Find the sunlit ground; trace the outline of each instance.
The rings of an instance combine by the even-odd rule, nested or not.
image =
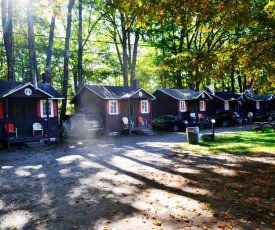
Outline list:
[[[273,133],[260,133],[247,132],[234,136],[217,136],[214,142],[201,142],[197,145],[186,144],[180,141],[161,141],[145,139],[130,144],[117,139],[113,141],[82,141],[70,142],[67,147],[51,148],[37,152],[29,153],[20,151],[2,156],[0,180],[1,184],[0,191],[2,195],[0,199],[0,229],[121,229],[125,230],[146,229],[163,229],[167,230],[188,229],[273,229],[275,225],[274,220],[275,210],[274,201],[275,165],[274,152],[268,153],[273,147],[267,143],[269,151],[265,151],[264,138],[272,137]],[[254,143],[255,148],[251,148],[248,137],[257,139]],[[252,151],[242,152],[244,146]],[[181,141],[184,134],[177,134]],[[230,141],[233,137],[235,145],[231,145]],[[219,152],[218,149],[229,150]],[[261,151],[255,150],[261,147]]]

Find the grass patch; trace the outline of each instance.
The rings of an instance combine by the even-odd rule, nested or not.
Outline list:
[[[198,145],[192,145],[188,143],[184,143],[180,145],[179,150],[185,152],[185,151],[195,153],[201,153],[205,154],[210,153],[218,153],[241,154],[249,154],[253,155],[258,154],[275,154],[275,133],[273,129],[265,128],[264,132],[246,131],[233,133],[229,133],[220,135],[216,135],[214,141],[203,138],[199,141]]]

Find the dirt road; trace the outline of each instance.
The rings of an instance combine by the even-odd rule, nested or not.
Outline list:
[[[186,133],[170,133],[162,135],[146,136],[128,136],[104,137],[87,141],[80,141],[68,140],[60,144],[50,144],[43,147],[19,149],[0,150],[0,229],[40,229],[89,229],[136,230],[159,229],[167,230],[190,229],[275,229],[275,212],[274,202],[275,196],[275,161],[274,156],[257,157],[226,155],[206,155],[184,154],[176,152],[174,148],[186,140]],[[252,128],[246,125],[242,128],[232,127],[233,131]],[[214,132],[230,132],[231,128],[225,129],[218,129]],[[200,133],[211,132],[211,130],[205,130]]]

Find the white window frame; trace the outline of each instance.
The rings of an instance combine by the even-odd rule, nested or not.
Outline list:
[[[230,109],[229,102],[230,101],[224,101],[224,110],[229,110]]]
[[[259,110],[260,108],[260,102],[258,101],[256,101],[256,109]]]
[[[109,114],[112,115],[117,115],[118,113],[118,100],[109,100],[109,104],[108,102],[109,106]]]
[[[204,100],[200,100],[199,103],[200,112],[201,111],[205,111],[205,101]]]
[[[41,117],[47,117],[47,111],[46,106],[47,100],[40,100],[40,111]],[[49,117],[54,117],[53,101],[54,100],[48,100],[49,106],[48,104],[49,108]]]
[[[180,101],[180,112],[186,112],[187,111],[186,106],[186,101]]]
[[[140,103],[141,108],[141,112],[142,114],[147,113],[149,113],[149,104],[148,100],[141,100]]]

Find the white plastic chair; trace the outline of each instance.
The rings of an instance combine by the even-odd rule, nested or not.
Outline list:
[[[34,123],[33,126],[33,136],[35,136],[35,132],[37,131],[41,131],[41,135],[43,135],[43,128],[41,124],[39,123]]]
[[[122,117],[123,124],[127,127],[125,128],[129,128],[129,124],[131,128],[133,127],[133,123],[131,120],[130,123],[128,117]]]

